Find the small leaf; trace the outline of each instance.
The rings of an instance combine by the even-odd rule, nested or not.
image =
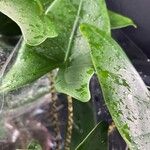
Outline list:
[[[16,22],[21,29],[23,35],[26,42],[30,45],[38,45],[44,41],[48,38],[57,36],[57,34],[55,30],[55,28],[51,20],[45,13],[40,2],[37,0],[1,0],[0,3],[0,11],[9,17]]]
[[[93,26],[85,24],[81,26],[81,30],[83,34],[87,39],[91,48],[91,56],[93,63],[95,69],[102,88],[104,98],[108,108],[119,131],[124,139],[127,143],[130,149],[149,149],[150,145],[150,125],[149,127],[150,121],[150,94],[141,78],[119,45],[109,36],[104,32]]]
[[[108,130],[108,126],[105,122],[101,122],[95,126],[92,130],[86,137],[78,146],[75,150],[107,150],[108,148],[107,138],[108,136],[107,134]]]
[[[132,26],[136,28],[137,28],[136,24],[129,18],[125,16],[119,14],[112,11],[108,11],[108,12],[110,19],[111,29],[116,29],[123,28],[128,26]]]

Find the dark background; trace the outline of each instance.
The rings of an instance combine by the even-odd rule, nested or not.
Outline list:
[[[150,49],[149,51],[150,43],[150,16],[149,18],[150,12],[150,1],[148,0],[106,0],[108,8],[115,11],[127,16],[133,19],[136,24],[137,24],[138,28],[137,29],[131,28],[133,27],[129,28],[123,29],[123,33],[124,32],[136,43],[138,47],[142,49],[145,54],[150,58]]]

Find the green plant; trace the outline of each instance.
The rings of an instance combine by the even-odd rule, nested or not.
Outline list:
[[[45,74],[55,69],[59,69],[55,82],[55,86],[58,92],[67,94],[80,101],[85,102],[90,100],[89,82],[94,73],[97,75],[100,83],[107,106],[120,133],[130,148],[131,149],[140,149],[144,146],[149,146],[149,122],[150,118],[149,107],[150,94],[142,80],[121,48],[111,37],[111,29],[117,29],[131,25],[135,27],[136,26],[131,19],[108,10],[104,0],[53,0],[46,1],[42,0],[27,1],[19,0],[6,0],[4,1],[0,1],[0,11],[15,21],[19,25],[23,35],[23,40],[21,45],[18,49],[18,55],[12,67],[2,78],[2,82],[0,87],[1,93],[6,93],[34,81]],[[76,149],[80,149],[83,143],[86,150],[85,142],[88,143],[92,140],[86,141],[87,137],[81,145]],[[96,132],[100,125],[100,123],[96,129]],[[95,142],[100,145],[104,143],[102,143]]]

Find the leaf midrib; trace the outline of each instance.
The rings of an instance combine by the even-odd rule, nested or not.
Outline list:
[[[70,54],[72,42],[77,28],[78,26],[79,19],[80,17],[79,18],[80,15],[83,2],[83,0],[80,0],[80,3],[78,9],[76,18],[74,22],[71,34],[70,34],[68,46],[64,60],[64,62],[67,62],[68,58]]]

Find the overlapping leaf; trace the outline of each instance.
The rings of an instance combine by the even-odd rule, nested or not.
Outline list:
[[[150,120],[150,95],[144,83],[140,77],[138,73],[132,65],[125,54],[117,43],[109,36],[104,32],[93,26],[89,25],[82,25],[81,30],[83,34],[87,39],[90,45],[91,49],[91,55],[94,66],[100,82],[105,100],[111,114],[116,125],[122,136],[128,145],[132,149],[149,149],[150,145],[150,125],[149,127]]]
[[[84,101],[84,102],[89,100],[90,98],[89,91],[88,91],[90,79],[94,72],[92,68],[91,58],[90,57],[88,48],[86,43],[83,38],[80,34],[78,30],[77,32],[77,36],[75,36],[74,40],[75,44],[73,43],[72,54],[70,62],[61,68],[58,74],[57,83],[56,82],[56,87],[59,91],[70,95],[74,97],[79,100]],[[102,0],[97,11],[101,13],[101,18],[100,16],[97,20],[102,24],[100,25],[95,22],[92,22],[92,20],[88,20],[90,24],[94,24],[102,30],[108,32],[109,34],[110,30],[110,27],[108,18],[106,10],[106,6]],[[112,28],[118,28],[125,27],[128,25],[134,25],[131,19],[128,18],[117,14],[111,11],[108,11],[110,16],[110,21],[112,24]],[[91,11],[91,15],[87,13],[88,14],[86,15],[92,16],[93,13],[93,19],[94,21],[97,16],[97,15],[94,11],[89,8]],[[95,5],[93,0],[89,6]],[[80,22],[86,22],[83,17],[82,21],[80,18]],[[85,51],[86,49],[86,53],[82,53]]]
[[[35,80],[39,77],[50,71],[55,68],[60,68],[56,82],[56,87],[59,92],[65,93],[82,101],[87,101],[90,99],[89,84],[90,79],[94,72],[92,67],[93,67],[91,60],[87,43],[81,35],[78,28],[79,24],[83,22],[89,23],[95,25],[106,32],[110,33],[110,28],[108,15],[104,0],[96,0],[92,1],[88,0],[75,0],[71,2],[68,0],[56,0],[52,3],[53,0],[49,0],[50,6],[46,5],[47,10],[46,12],[48,17],[53,20],[56,27],[58,33],[59,33],[58,37],[48,39],[40,45],[32,47],[25,44],[19,49],[19,54],[13,66],[3,79],[1,87],[1,91],[9,91],[31,82]],[[46,0],[42,0],[43,7],[46,4]],[[23,58],[28,58],[25,62]],[[114,18],[110,18],[111,20]],[[113,16],[118,17],[114,15]]]
[[[0,11],[9,17],[17,23],[21,29],[25,40],[29,45],[37,45],[43,42],[46,38],[50,37],[54,37],[57,36],[54,25],[53,24],[51,19],[46,15],[41,3],[39,0],[1,0],[0,3]]]
[[[71,36],[71,38],[68,49],[70,55],[68,55],[65,63],[63,67],[60,68],[56,82],[56,87],[58,91],[68,94],[75,98],[84,102],[88,101],[90,99],[89,84],[90,79],[94,72],[93,72],[91,60],[89,53],[89,49],[87,44],[86,42],[81,35],[79,31],[79,24],[83,22],[86,22],[95,25],[101,29],[109,33],[110,33],[110,27],[109,20],[106,7],[104,0],[94,0],[92,1],[88,0],[85,0],[81,1],[81,6],[82,8],[79,7],[78,11],[78,15],[74,24],[74,28],[77,28],[71,32],[74,37]]]

